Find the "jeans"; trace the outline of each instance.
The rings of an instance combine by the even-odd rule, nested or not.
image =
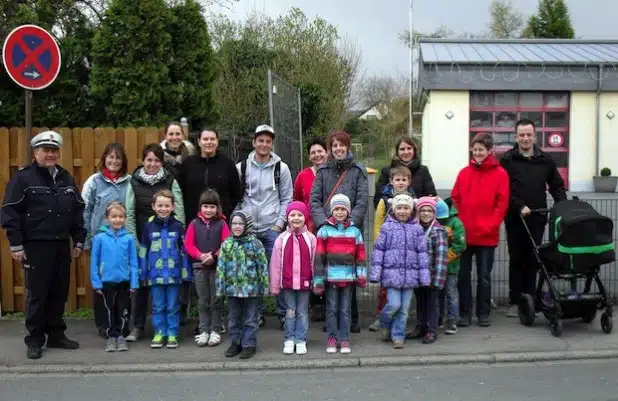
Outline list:
[[[476,309],[476,316],[479,318],[488,318],[491,310],[491,274],[493,266],[495,248],[486,246],[468,246],[461,256],[461,260],[458,286],[460,302],[460,318],[470,320],[472,313],[472,291],[471,286],[472,258],[474,255],[476,260],[477,274]]]
[[[310,295],[310,291],[284,289],[282,292],[287,309],[285,318],[284,341],[294,341],[296,344],[306,342],[309,322],[308,311],[308,307]]]
[[[279,233],[270,229],[260,233],[256,233],[257,239],[261,241],[265,249],[266,254],[269,265],[275,241],[279,234]],[[285,319],[286,309],[285,304],[282,293],[276,296],[276,302],[277,312],[280,319]],[[262,317],[265,312],[265,305],[263,297],[260,297],[259,304],[259,316]]]
[[[442,318],[445,312],[446,312],[448,320],[458,321],[459,317],[459,301],[458,280],[458,276],[454,274],[449,274],[446,279],[445,288],[441,291],[439,300],[440,304],[440,317]]]
[[[391,330],[391,340],[403,340],[405,339],[408,316],[408,312],[413,296],[413,289],[401,289],[387,288],[386,293],[387,302],[379,316],[381,328]]]
[[[423,334],[436,332],[438,323],[439,307],[439,302],[438,298],[440,290],[429,287],[414,288],[414,294],[416,298],[417,320],[416,326]]]
[[[339,341],[349,341],[351,318],[351,306],[352,290],[355,288],[354,285],[348,285],[344,287],[340,287],[335,285],[328,285],[326,289],[326,325],[328,337],[337,339]]]
[[[173,284],[169,285],[155,285],[149,288],[152,296],[152,321],[155,334],[161,334],[167,337],[177,337],[178,335],[180,316],[180,306],[179,295],[181,284]]]
[[[215,332],[219,333],[221,329],[222,313],[222,300],[216,296],[216,277],[217,273],[216,268],[208,268],[206,269],[196,269],[194,272],[196,290],[198,295],[199,315],[199,329],[200,333],[210,333]]]
[[[536,290],[536,282],[539,265],[536,259],[530,238],[524,227],[522,222],[518,220],[513,221],[507,220],[505,227],[507,236],[507,242],[509,254],[509,305],[518,305],[521,294],[526,293],[534,297]],[[545,220],[527,218],[528,226],[534,240],[537,245],[541,244],[545,228]]]
[[[231,342],[240,345],[242,348],[257,347],[257,335],[259,326],[258,315],[258,306],[259,298],[255,297],[247,298],[227,297],[228,309],[228,329]]]

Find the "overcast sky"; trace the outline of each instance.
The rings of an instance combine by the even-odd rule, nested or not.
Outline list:
[[[241,0],[230,9],[222,11],[234,19],[242,19],[253,10],[260,11],[272,16],[276,16],[286,12],[290,7],[299,7],[310,17],[320,16],[338,27],[341,35],[346,36],[358,43],[362,51],[364,69],[367,74],[390,75],[408,75],[409,61],[408,50],[398,41],[398,34],[409,26],[409,0]],[[442,24],[458,31],[477,33],[486,31],[489,20],[488,9],[491,0],[414,0],[414,29],[424,32],[431,31]],[[618,39],[618,0],[567,0],[573,24],[578,37],[591,38]],[[536,12],[538,0],[512,0],[513,5],[527,15]]]

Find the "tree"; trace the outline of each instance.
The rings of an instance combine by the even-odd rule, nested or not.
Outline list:
[[[558,38],[571,39],[575,37],[575,32],[572,25],[567,6],[563,0],[540,0],[537,15],[534,15],[529,18],[526,28],[524,29],[523,36],[527,38]]]
[[[165,95],[171,84],[167,62],[172,38],[167,31],[167,27],[173,16],[163,0],[112,0],[100,28],[93,41],[93,63],[90,85],[93,102],[106,118],[96,123],[114,125],[142,125],[155,123],[160,124],[169,119],[165,106],[170,107],[169,100]]]
[[[207,24],[202,14],[202,8],[196,0],[186,0],[170,8],[173,18],[167,26],[171,39],[169,54],[167,57],[171,86],[166,92],[166,113],[175,118],[182,116],[188,117],[194,127],[201,127],[216,120],[213,88],[216,75],[216,65]]]
[[[516,38],[520,36],[524,23],[523,15],[514,8],[510,0],[493,0],[489,9],[490,14],[489,35],[493,38]]]

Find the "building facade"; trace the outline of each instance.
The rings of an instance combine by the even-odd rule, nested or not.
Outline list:
[[[478,132],[492,132],[496,146],[495,152],[498,157],[514,145],[514,123],[524,117],[534,121],[537,127],[537,144],[553,157],[570,191],[580,192],[593,190],[593,177],[604,167],[609,167],[614,175],[618,175],[618,41],[544,40],[462,40],[420,39],[419,92],[423,106],[423,163],[429,167],[438,189],[451,189],[459,170],[469,161],[469,140]]]

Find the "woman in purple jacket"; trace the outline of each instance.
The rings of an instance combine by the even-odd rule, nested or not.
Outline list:
[[[389,200],[392,212],[386,219],[376,240],[372,258],[372,268],[370,274],[370,281],[375,283],[380,282],[381,286],[387,290],[387,302],[379,317],[383,341],[392,340],[394,348],[402,348],[404,344],[408,313],[413,294],[413,288],[430,285],[431,279],[427,249],[427,241],[422,227],[413,216],[414,200],[407,194],[400,194]]]

